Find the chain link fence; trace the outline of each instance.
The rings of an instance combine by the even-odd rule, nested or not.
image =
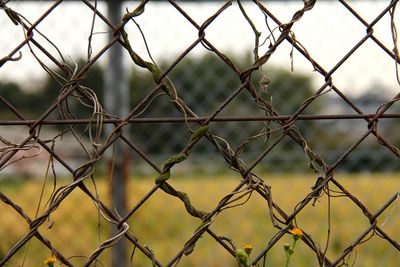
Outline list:
[[[267,1],[225,1],[201,4],[166,1],[159,3],[155,1],[126,2],[123,17],[116,22],[111,19],[105,1],[59,1],[20,5],[19,1],[1,1],[2,36],[0,60],[1,88],[1,175],[14,183],[2,181],[0,196],[5,241],[0,246],[0,266],[38,265],[47,254],[46,265],[56,261],[68,266],[109,265],[111,250],[124,244],[130,249],[130,261],[125,249],[113,265],[127,266],[287,266],[291,263],[306,266],[346,266],[359,263],[363,266],[397,266],[400,237],[396,229],[399,186],[396,176],[399,169],[399,129],[396,123],[399,117],[399,53],[397,45],[397,1],[381,1],[366,7],[357,2],[335,1],[328,2],[302,1],[280,4]],[[390,185],[385,191],[385,176],[371,181],[380,201],[361,196],[358,190],[363,182],[348,184],[342,172],[391,172]],[[117,47],[122,49],[122,70],[109,57]],[[288,173],[299,173],[311,179],[296,186],[296,180],[285,177]],[[348,222],[353,216],[358,230],[339,235],[337,229],[352,229]],[[20,182],[24,176],[36,178],[35,188]],[[115,196],[121,193],[126,209],[121,210]],[[379,253],[368,253],[369,249],[386,251],[387,259],[382,259]],[[115,189],[112,200],[105,192],[109,186]],[[111,72],[123,74],[116,80],[110,79]],[[116,94],[120,97],[114,105],[107,104]],[[125,78],[129,80],[124,89],[117,85]],[[190,181],[178,178],[191,174]],[[131,180],[128,175],[146,178]],[[36,77],[48,76],[45,82]],[[281,178],[270,177],[279,172]],[[303,223],[311,218],[316,222]]]

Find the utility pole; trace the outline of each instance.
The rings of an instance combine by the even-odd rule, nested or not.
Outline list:
[[[128,86],[123,64],[123,48],[119,43],[115,43],[108,51],[108,65],[105,74],[105,86],[104,91],[105,107],[106,111],[121,118],[125,117],[128,113],[129,107],[129,97]],[[114,155],[108,154],[108,159],[109,173],[111,181],[111,186],[110,191],[112,204],[117,212],[123,217],[126,213],[126,186],[128,178],[128,162],[127,151],[120,139],[115,142]],[[111,266],[114,267],[128,266],[127,261],[127,242],[123,237],[112,248],[112,252]],[[122,0],[107,0],[108,18],[113,25],[118,26],[122,20]],[[106,133],[110,134],[113,129],[113,124],[106,128]],[[115,234],[118,229],[114,227],[110,228],[111,234]],[[123,132],[129,132],[126,125]],[[111,33],[109,37],[109,41],[114,37]],[[114,164],[112,169],[110,164]]]

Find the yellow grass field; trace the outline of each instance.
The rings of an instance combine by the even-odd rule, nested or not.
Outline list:
[[[92,201],[78,189],[65,200],[51,216],[51,221],[41,226],[40,231],[54,246],[76,266],[81,266],[87,258],[98,247],[99,241],[107,240],[110,230],[109,223],[102,219],[98,225],[99,215]],[[161,191],[157,191],[129,220],[130,231],[136,236],[141,244],[148,246],[163,265],[167,264],[184,245],[199,225],[200,221],[188,215],[181,202]],[[368,228],[369,222],[360,209],[347,198],[339,197],[331,198],[330,222],[328,218],[328,200],[325,194],[315,206],[308,205],[296,218],[297,224],[324,248],[327,240],[328,225],[330,224],[330,236],[327,256],[333,260]],[[270,223],[267,202],[254,193],[245,205],[225,210],[216,216],[210,229],[218,235],[229,238],[238,246],[249,243],[255,246],[252,255],[258,255],[266,246],[277,230]],[[370,175],[339,174],[334,177],[367,206],[370,212],[375,213],[387,200],[400,191],[400,179],[398,175],[368,174]],[[220,175],[216,177],[171,178],[170,182],[176,189],[187,192],[196,208],[206,211],[211,211],[225,195],[229,194],[238,183],[239,178]],[[377,235],[369,235],[370,239],[354,249],[347,264],[362,267],[399,266],[400,254],[398,250]],[[263,175],[265,182],[272,187],[272,195],[275,202],[287,213],[291,213],[296,205],[307,195],[314,181],[303,176],[284,175],[276,176]],[[178,266],[212,267],[237,266],[230,254],[206,233],[198,242],[193,253],[182,258]],[[25,221],[10,207],[0,201],[0,258],[27,233],[29,228]],[[42,186],[38,180],[16,184],[0,183],[0,191],[24,209],[30,217],[34,218]],[[31,242],[14,255],[6,266],[44,266],[43,261],[51,252],[40,242],[34,238]],[[378,225],[393,239],[400,243],[400,196],[378,219]],[[128,183],[129,198],[127,202],[128,207],[132,207],[155,185],[150,177],[133,178]],[[290,263],[292,267],[318,266],[316,255],[300,240]],[[267,253],[266,266],[284,266],[285,260],[283,244],[292,242],[291,235],[286,235]],[[107,202],[108,196],[108,181],[100,178],[96,183],[99,198]],[[151,266],[151,262],[136,249],[130,266]],[[110,266],[110,251],[106,250],[99,258],[103,266]],[[45,189],[42,208],[48,198],[52,188],[52,183],[48,183]],[[93,189],[93,185],[88,180],[87,185]],[[129,252],[133,252],[133,246],[129,245]]]

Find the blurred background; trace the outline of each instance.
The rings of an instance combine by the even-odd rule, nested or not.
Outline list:
[[[365,113],[373,113],[386,101],[392,98],[398,90],[394,61],[378,46],[369,39],[341,68],[332,75],[334,84]],[[365,34],[366,28],[341,5],[333,1],[322,1],[315,6],[313,16],[307,16],[293,28],[296,38],[322,67],[329,71]],[[230,92],[226,88],[232,89],[240,83],[235,74],[224,63],[202,46],[197,46],[169,75],[178,88],[190,88],[190,90],[180,90],[178,94],[201,116],[209,116],[215,108]],[[0,93],[30,119],[35,119],[46,110],[58,95],[57,82],[44,71],[26,45],[21,51],[23,55],[21,60],[5,64],[0,70]],[[268,92],[280,114],[288,115],[294,112],[300,104],[324,83],[323,77],[312,71],[312,65],[294,50],[293,57],[293,71],[291,71],[291,47],[288,43],[280,46],[263,71],[273,81]],[[151,1],[144,15],[139,17],[137,21],[144,33],[152,56],[157,63],[165,68],[196,39],[197,30],[164,1]],[[38,30],[55,44],[62,56],[71,66],[83,64],[87,58],[90,32],[93,14],[82,2],[65,1],[38,25]],[[206,29],[206,37],[216,48],[229,55],[240,66],[247,66],[251,63],[254,40],[251,29],[245,21],[238,8],[230,8]],[[366,129],[366,122],[359,120],[324,120],[298,122],[303,134],[328,163],[333,163],[344,150]],[[156,131],[152,131],[153,125],[142,124],[131,131],[133,136],[155,160],[160,160],[172,152],[178,151],[182,132],[174,123],[159,123]],[[398,160],[374,142],[366,141],[338,168],[344,171],[383,172],[394,172],[399,170]],[[123,73],[129,92],[129,107],[133,106],[154,85],[149,75],[131,64],[129,54],[123,53]],[[293,153],[280,153],[280,149],[292,149],[289,145],[276,150],[265,162],[264,169],[272,172],[305,171],[308,167],[302,162],[303,152],[293,147]],[[352,108],[333,92],[322,97],[304,113],[308,114],[356,114]],[[2,13],[0,52],[2,58],[15,48],[24,38],[21,27],[17,27]],[[95,91],[104,107],[104,75],[110,67],[108,58],[104,55],[91,70],[83,83]],[[185,1],[180,4],[199,25],[220,7],[220,1]],[[9,5],[33,22],[53,3],[49,1],[10,1]],[[245,128],[242,123],[232,123],[216,131],[231,140],[242,140],[258,129],[258,123],[248,123]],[[287,21],[295,11],[302,6],[302,1],[270,1],[264,4],[282,21]],[[351,6],[367,20],[372,20],[386,5],[386,1],[353,1]],[[95,23],[90,49],[95,53],[102,48],[108,37],[108,27],[98,19]],[[393,47],[390,29],[390,19],[387,14],[374,27],[374,34],[389,48]],[[144,117],[177,116],[175,109],[162,99],[150,106]],[[244,6],[262,33],[261,41],[269,35],[265,19],[254,4],[245,1]],[[137,27],[133,24],[127,27],[134,49],[149,60],[143,39]],[[387,118],[379,124],[380,132],[395,144],[399,144],[399,128]],[[245,101],[229,106],[223,115],[253,115],[255,110],[248,110]],[[195,153],[200,161],[208,159],[213,150],[212,146],[205,143]],[[2,106],[1,119],[14,119],[12,113]],[[2,136],[17,132],[14,127],[2,127]],[[105,2],[99,0],[98,11],[107,13]],[[135,2],[122,3],[123,8],[134,9]],[[399,112],[399,105],[395,104],[387,113]],[[43,42],[50,51],[57,52],[50,42]],[[43,62],[51,68],[53,63],[43,56]],[[206,171],[217,171],[219,167],[212,164]],[[247,154],[257,153],[257,143]],[[84,119],[87,114],[79,110],[77,115]],[[259,50],[264,51],[268,45],[264,43]],[[138,171],[146,171],[144,167],[134,167]],[[2,175],[15,171],[11,169],[3,171]],[[270,20],[271,29],[277,26]],[[31,169],[22,175],[29,175]],[[70,156],[75,153],[66,151]],[[45,129],[55,130],[50,126]],[[195,168],[188,168],[196,172]]]
[[[35,38],[50,54],[77,71],[103,49],[112,36],[110,28],[81,1],[62,1],[36,27]],[[36,120],[55,102],[65,81],[64,73],[35,45],[24,45],[20,50],[20,59],[0,64],[0,95],[10,103],[28,120]],[[367,28],[339,1],[317,1],[316,6],[292,27],[293,36],[319,65],[329,73],[366,36]],[[384,103],[394,98],[399,91],[398,75],[395,61],[374,40],[368,39],[331,75],[333,84],[365,114],[375,114]],[[134,50],[146,60],[155,62],[166,71],[180,55],[198,38],[198,30],[167,1],[149,1],[144,13],[125,27]],[[167,75],[175,85],[178,94],[198,116],[207,117],[240,85],[240,78],[217,56],[199,43]],[[99,102],[106,111],[119,117],[126,115],[156,86],[150,74],[134,65],[128,53],[124,49],[113,56],[111,49],[102,54],[80,83],[94,92]],[[399,158],[370,135],[335,168],[342,180],[374,211],[399,190]],[[310,146],[329,165],[334,164],[368,129],[368,122],[361,119],[339,119],[358,113],[334,91],[328,91],[313,102],[301,115],[337,115],[337,119],[299,120],[294,122]],[[290,116],[325,83],[325,77],[316,71],[308,60],[288,43],[284,41],[274,53],[266,65],[252,77],[257,85],[264,77],[270,80],[265,94],[279,114]],[[49,154],[35,143],[28,150],[20,151],[0,169],[0,190],[18,202],[33,217],[39,213],[31,203],[36,203],[41,187],[45,195],[52,195],[51,187],[42,187],[43,178],[51,169],[60,186],[68,184],[71,173],[56,160],[49,169]],[[215,146],[202,139],[194,148],[190,158],[175,168],[174,173],[178,178],[176,185],[190,192],[194,202],[205,209],[211,209],[234,185],[239,176],[228,169],[224,158],[216,154]],[[161,95],[136,114],[135,118],[158,118],[154,123],[137,122],[124,129],[124,133],[158,166],[171,156],[180,152],[189,136],[184,123],[164,122],[160,118],[168,117],[183,118],[168,97]],[[159,192],[147,206],[147,211],[139,211],[129,222],[132,228],[152,249],[158,257],[167,262],[176,250],[170,243],[183,245],[199,223],[186,215],[177,202],[167,208],[158,204],[169,200]],[[89,255],[96,247],[96,242],[109,236],[109,227],[101,228],[96,211],[89,199],[76,193],[61,205],[63,212],[54,213],[52,220],[57,222],[52,231],[59,231],[58,237],[43,225],[41,229],[56,247],[70,255]],[[300,146],[286,138],[255,167],[255,172],[269,177],[283,206],[290,210],[308,193],[315,177],[309,167],[309,161]],[[213,21],[205,32],[207,40],[227,56],[242,70],[254,63],[254,33],[235,2]],[[265,201],[257,198],[247,208],[220,219],[213,229],[237,238],[238,245],[252,239],[259,253],[267,243],[259,234],[271,236],[275,233],[265,215]],[[87,162],[92,133],[86,124],[76,125],[73,132],[60,133],[69,130],[68,125],[49,124],[40,126],[40,136],[74,169]],[[128,150],[123,153],[128,176],[121,184],[127,188],[121,200],[126,204],[115,207],[122,214],[126,213],[124,205],[131,207],[151,190],[152,180],[157,174],[153,167],[134,151]],[[352,8],[368,23],[373,23],[373,35],[391,51],[394,47],[390,16],[387,12],[380,16],[390,1],[349,1]],[[225,121],[210,125],[212,133],[229,141],[233,150],[238,149],[244,141],[260,132],[265,124],[259,121]],[[333,215],[338,235],[328,253],[332,257],[338,256],[356,237],[350,229],[370,226],[361,213],[354,217],[354,228],[345,222],[349,215],[360,211],[355,207],[335,210]],[[8,107],[0,102],[0,133],[3,152],[8,143],[18,144],[28,136],[29,128],[18,124],[20,118]],[[262,13],[253,1],[243,1],[243,6],[260,32],[260,55],[267,51],[272,40],[280,35],[278,25]],[[0,260],[27,230],[27,225],[2,204],[2,212],[0,238],[8,240],[0,246]],[[5,12],[0,12],[0,58],[4,58],[25,40],[26,31],[13,24]],[[399,258],[398,251],[377,241],[371,248],[361,249],[361,266],[394,266]],[[178,1],[180,7],[200,26],[220,8],[224,1]],[[25,20],[34,24],[56,1],[16,1],[6,1],[7,6],[24,16]],[[114,198],[107,193],[112,183],[109,179],[110,162],[115,155],[111,150],[96,163],[95,174],[100,184],[92,186],[106,202]],[[398,115],[379,120],[377,131],[394,146],[400,147],[400,129],[397,122],[400,106],[397,101],[386,113]],[[249,95],[242,92],[218,116],[263,116]],[[296,11],[303,7],[303,1],[259,1],[282,22],[288,22]],[[226,251],[202,256],[185,257],[181,266],[234,266]],[[139,1],[126,1],[112,7],[113,1],[89,1],[112,21],[112,15],[119,22],[121,14],[135,9]],[[38,264],[48,254],[34,241],[14,257],[10,266],[21,266],[26,262]],[[260,138],[249,143],[239,156],[246,163],[252,163],[269,146],[266,139]],[[317,239],[324,241],[326,228],[317,228],[311,217],[323,221],[326,216],[323,209],[316,215],[313,209],[303,213],[300,218]],[[69,104],[69,118],[88,120],[93,114],[90,107],[73,98]],[[380,221],[399,243],[400,237],[395,228],[400,213],[385,212]],[[310,251],[300,248],[298,266],[309,266]],[[283,266],[283,258],[278,250],[270,255],[273,266]],[[132,266],[151,266],[151,260],[139,255]],[[98,142],[103,143],[114,128],[106,125]],[[254,218],[247,226],[232,222],[231,218]],[[162,214],[166,219],[161,231],[153,214]],[[57,120],[64,116],[55,109],[45,120]],[[284,197],[288,181],[296,188],[292,195]],[[106,251],[99,259],[109,266],[110,251]],[[209,251],[209,243],[199,244],[199,252]],[[259,230],[260,220],[267,225],[268,230]],[[267,126],[278,130],[280,125],[273,122]],[[339,201],[335,207],[350,205]],[[206,202],[202,189],[210,195]],[[180,226],[176,224],[176,218],[182,218]],[[77,266],[86,260],[77,258]],[[383,183],[375,188],[377,179]],[[396,12],[394,21],[400,21]],[[328,205],[325,198],[321,205]]]

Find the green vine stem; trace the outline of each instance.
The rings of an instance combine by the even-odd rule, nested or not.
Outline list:
[[[204,135],[205,135],[208,129],[208,125],[203,125],[193,132],[186,147],[178,154],[170,157],[164,164],[160,175],[155,179],[155,183],[158,184],[163,191],[168,194],[179,198],[183,203],[188,213],[193,216],[202,219],[207,213],[196,209],[192,204],[187,193],[178,191],[165,182],[171,177],[171,168],[175,165],[187,159],[194,144]],[[160,85],[160,89],[164,91],[170,98],[180,111],[182,108],[179,103],[179,100],[175,87],[168,77],[162,77],[162,70],[154,63],[145,61],[133,50],[129,40],[128,35],[122,27],[120,31],[124,43],[122,44],[129,54],[134,63],[139,66],[146,69],[151,72],[154,82]],[[124,22],[143,13],[146,1],[141,1],[138,7],[132,12],[128,12],[123,18],[123,22]]]

